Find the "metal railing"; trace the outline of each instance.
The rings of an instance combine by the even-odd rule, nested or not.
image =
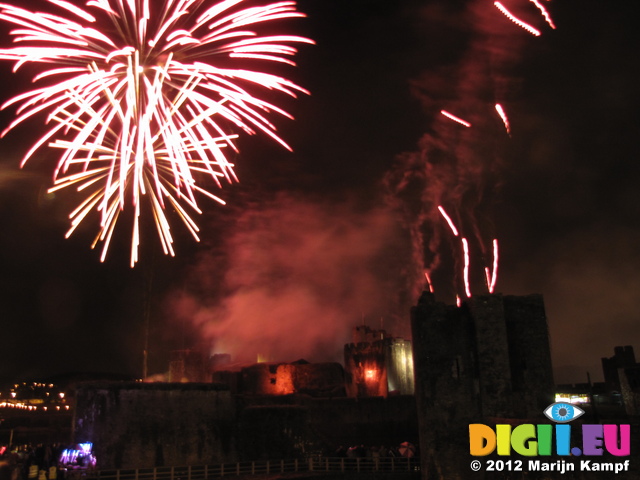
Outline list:
[[[80,477],[87,479],[106,480],[203,480],[228,476],[255,475],[301,472],[347,472],[352,473],[393,472],[397,473],[418,471],[420,467],[419,458],[397,458],[391,457],[373,458],[315,457],[304,460],[275,460],[228,463],[212,465],[160,467],[141,469],[98,470],[72,473],[65,478],[69,480],[76,480],[76,474]]]

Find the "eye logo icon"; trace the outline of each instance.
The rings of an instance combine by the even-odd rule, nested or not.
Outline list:
[[[585,413],[580,407],[564,402],[558,402],[550,405],[543,412],[547,418],[557,423],[566,423],[576,419]]]

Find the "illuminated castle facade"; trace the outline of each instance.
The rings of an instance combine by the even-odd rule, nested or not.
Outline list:
[[[345,345],[344,350],[347,395],[351,397],[367,397],[395,395],[412,395],[414,391],[413,357],[410,340],[399,338],[390,337],[385,330],[373,330],[366,326],[358,326],[353,329],[353,343]]]

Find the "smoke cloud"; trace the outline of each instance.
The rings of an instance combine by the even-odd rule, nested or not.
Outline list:
[[[193,271],[187,288],[173,295],[170,306],[176,320],[191,322],[203,340],[212,345],[214,353],[230,353],[234,361],[256,361],[258,356],[273,361],[294,361],[300,358],[316,361],[342,360],[341,346],[350,340],[351,327],[364,323],[383,327],[400,335],[408,334],[401,327],[413,299],[402,298],[404,267],[409,248],[404,234],[388,209],[380,208],[363,211],[348,201],[340,203],[319,203],[291,194],[280,194],[270,201],[253,207],[240,214],[222,249],[222,256],[211,251],[201,257]]]
[[[451,217],[461,235],[471,241],[471,263],[475,262],[474,277],[475,291],[487,292],[484,268],[492,266],[493,256],[491,245],[495,236],[492,211],[501,186],[501,174],[508,147],[509,133],[496,110],[496,104],[501,104],[508,110],[517,96],[519,82],[512,72],[530,35],[509,21],[489,1],[470,1],[462,13],[454,6],[430,6],[423,11],[424,27],[442,33],[443,24],[464,41],[464,46],[450,52],[450,56],[435,59],[439,62],[413,82],[413,88],[425,111],[433,119],[419,142],[418,150],[397,156],[394,168],[385,177],[390,202],[399,213],[412,238],[415,266],[422,266],[431,275],[436,270],[444,270],[440,276],[448,279],[452,286],[443,289],[445,294],[462,294],[462,250],[459,237],[455,239],[437,207],[441,205]],[[471,126],[464,126],[441,114],[442,109],[467,121]],[[420,290],[424,282],[420,272],[416,271],[414,291]]]
[[[169,309],[179,322],[187,322],[216,353],[230,353],[238,361],[255,361],[258,356],[276,361],[341,359],[341,346],[349,340],[349,332],[355,324],[381,325],[399,336],[408,336],[408,312],[425,286],[424,271],[434,274],[436,296],[450,302],[456,294],[463,295],[460,237],[453,237],[437,206],[442,205],[471,245],[474,293],[486,292],[485,266],[492,267],[494,230],[491,213],[500,187],[509,135],[494,106],[500,102],[508,112],[518,94],[518,81],[512,73],[530,36],[503,16],[489,1],[475,0],[461,3],[433,2],[422,11],[421,29],[455,40],[445,54],[435,54],[427,70],[410,84],[430,121],[414,152],[399,154],[382,180],[386,207],[363,208],[350,201],[320,201],[299,194],[283,193],[261,204],[255,204],[241,212],[220,248],[203,254],[191,271],[191,279],[184,289],[173,294]],[[445,109],[472,123],[469,129],[439,114]]]

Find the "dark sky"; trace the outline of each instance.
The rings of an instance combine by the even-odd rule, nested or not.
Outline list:
[[[640,281],[639,107],[637,47],[639,43],[631,2],[544,1],[558,29],[549,28],[530,1],[512,0],[503,3],[543,31],[539,38],[525,32],[498,13],[489,0],[450,1],[302,0],[298,6],[309,18],[282,24],[290,31],[315,39],[317,46],[301,46],[297,68],[279,71],[312,92],[295,100],[277,98],[297,119],[278,121],[279,131],[295,150],[289,153],[259,136],[241,139],[241,154],[234,158],[240,183],[218,192],[229,202],[227,208],[203,202],[201,242],[196,244],[176,225],[176,258],[162,256],[153,230],[144,231],[141,262],[129,269],[127,230],[122,228],[104,265],[89,247],[96,224],[84,226],[68,240],[64,239],[72,201],[68,193],[46,194],[55,157],[45,152],[21,170],[18,163],[38,122],[0,139],[0,379],[21,380],[74,371],[107,371],[141,375],[146,321],[149,327],[150,374],[166,371],[169,351],[215,340],[215,352],[231,351],[238,360],[261,354],[276,360],[338,358],[352,326],[365,322],[406,336],[409,310],[423,285],[422,268],[432,267],[436,297],[450,303],[461,292],[459,246],[434,208],[443,203],[470,242],[474,293],[486,292],[479,278],[492,257],[487,247],[497,237],[501,252],[497,291],[504,294],[544,294],[557,381],[585,381],[587,372],[600,379],[599,357],[612,355],[614,345],[640,345],[637,304]],[[30,75],[12,75],[6,61],[0,69],[7,98],[29,80]],[[469,130],[445,119],[438,113],[442,108],[474,121]],[[499,101],[509,113],[511,136],[507,134],[493,107]],[[3,129],[14,113],[11,109],[0,114]],[[9,45],[3,26],[1,45]]]

